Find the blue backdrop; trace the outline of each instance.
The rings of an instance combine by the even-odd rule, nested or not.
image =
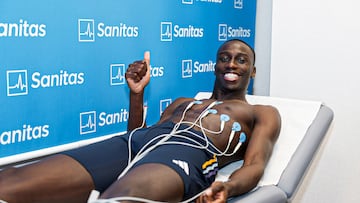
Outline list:
[[[180,96],[193,97],[198,91],[213,91],[215,58],[217,49],[223,41],[233,38],[239,38],[254,45],[256,5],[256,0],[133,0],[129,1],[113,0],[97,1],[93,0],[61,1],[25,0],[21,1],[1,0],[0,5],[0,84],[1,117],[0,134],[0,159],[35,151],[125,131],[128,117],[128,89],[124,77],[124,73],[129,63],[143,58],[144,51],[151,50],[151,81],[145,92],[145,97],[148,107],[147,123],[151,124],[157,121],[164,108],[176,98]]]

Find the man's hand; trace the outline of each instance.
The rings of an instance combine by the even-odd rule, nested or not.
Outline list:
[[[211,187],[205,190],[203,194],[197,198],[196,203],[223,203],[227,202],[228,194],[225,183],[224,182],[216,181],[212,183]]]
[[[125,74],[126,79],[129,87],[132,92],[138,94],[136,93],[141,93],[149,82],[150,80],[150,52],[148,51],[144,53],[144,60],[140,61],[136,61],[128,66],[128,68]]]

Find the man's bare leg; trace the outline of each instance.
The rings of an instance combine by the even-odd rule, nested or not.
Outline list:
[[[184,185],[182,180],[180,176],[172,169],[165,165],[161,164],[154,164],[144,164],[137,167],[129,171],[125,176],[121,178],[113,184],[101,195],[100,199],[106,199],[114,197],[126,197],[124,196],[139,197],[154,200],[166,202],[178,202],[182,200],[184,192]],[[120,201],[123,202],[128,202],[126,201]]]
[[[10,168],[0,171],[0,199],[7,201],[10,203],[23,203],[35,202],[39,203],[44,202],[49,203],[49,202],[53,203],[57,202],[61,203],[68,202],[66,203],[76,202],[77,203],[86,202],[89,195],[94,186],[91,176],[78,162],[65,155],[56,155],[38,162],[18,168]]]

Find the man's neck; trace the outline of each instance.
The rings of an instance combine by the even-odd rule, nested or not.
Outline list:
[[[225,93],[221,91],[213,91],[211,98],[213,99],[220,100],[230,100],[235,99],[239,100],[246,101],[246,96],[245,92],[229,92]]]

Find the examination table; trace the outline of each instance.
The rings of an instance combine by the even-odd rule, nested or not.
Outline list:
[[[333,111],[321,102],[263,96],[247,95],[247,99],[250,104],[260,104],[271,105],[275,107],[279,110],[281,116],[282,124],[280,135],[265,171],[264,175],[256,188],[249,193],[230,199],[229,202],[234,203],[283,203],[291,201],[295,194],[312,160],[320,146],[323,139],[327,133],[333,119]],[[242,162],[240,161],[231,164],[220,170],[217,177],[218,180],[226,180],[233,170],[241,166]],[[194,97],[197,99],[205,99],[211,96],[211,92],[200,92]],[[100,140],[92,140],[85,143],[76,144],[80,146]],[[64,150],[64,146],[61,150],[56,149],[56,151]]]
[[[247,95],[247,101],[251,104],[260,104],[271,105],[277,108],[281,114],[282,124],[280,135],[265,171],[264,175],[256,188],[247,194],[228,200],[233,203],[283,203],[291,201],[305,174],[312,160],[320,146],[322,141],[331,125],[333,118],[333,111],[321,102],[263,96]],[[242,162],[237,162],[227,166],[219,171],[217,180],[226,180],[233,170],[241,166]],[[202,99],[211,97],[211,92],[201,92],[196,95],[195,99]]]

